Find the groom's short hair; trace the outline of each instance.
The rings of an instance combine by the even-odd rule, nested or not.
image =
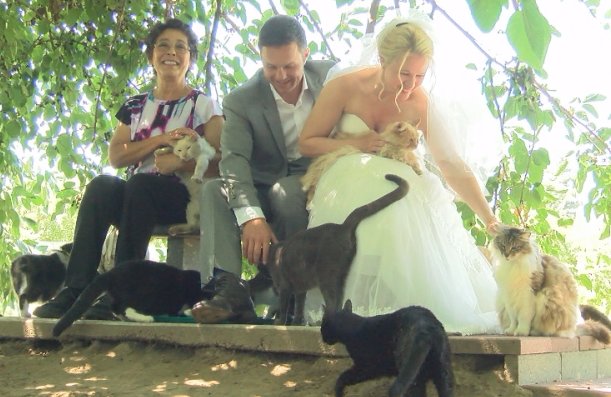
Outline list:
[[[276,46],[283,46],[295,42],[301,49],[306,48],[307,42],[305,32],[300,23],[293,17],[285,15],[276,15],[268,19],[263,25],[259,34],[258,46],[260,51],[263,47]]]

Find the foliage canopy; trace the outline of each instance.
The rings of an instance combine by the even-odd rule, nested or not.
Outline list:
[[[316,1],[298,0],[241,1],[227,0],[180,0],[160,2],[116,0],[0,0],[0,104],[0,166],[3,171],[0,198],[0,293],[5,306],[12,299],[9,272],[11,258],[34,247],[41,238],[41,225],[55,222],[76,211],[84,185],[96,174],[108,172],[107,145],[116,124],[113,115],[126,97],[146,89],[153,78],[144,53],[143,39],[152,25],[171,15],[192,23],[201,31],[200,56],[190,77],[192,83],[218,99],[247,79],[259,59],[255,40],[262,22],[272,15],[282,13],[298,16],[308,31],[313,57],[337,59],[339,46],[350,46],[387,13],[394,13],[397,5],[417,7],[437,18],[449,19],[486,56],[486,63],[470,65],[481,73],[481,87],[492,113],[497,119],[506,150],[497,170],[488,181],[491,202],[502,222],[527,226],[536,232],[544,250],[570,263],[576,263],[575,249],[566,244],[562,228],[572,224],[576,210],[583,210],[586,217],[599,218],[603,225],[600,239],[608,239],[611,231],[610,127],[600,125],[597,105],[606,98],[598,92],[563,104],[546,85],[545,58],[556,31],[540,11],[536,0],[465,0],[481,32],[503,31],[515,54],[511,59],[498,61],[479,45],[453,16],[434,0],[335,0],[334,27],[323,29],[320,14],[329,10]],[[582,287],[591,292],[590,301],[610,308],[611,276],[609,253],[596,253],[574,268]],[[548,150],[540,144],[540,135],[560,123],[572,149],[560,166],[551,170]],[[483,227],[467,207],[459,205],[465,223],[480,244],[487,242]],[[563,198],[588,188],[587,202],[577,206]],[[598,0],[582,2],[593,14],[600,13]]]

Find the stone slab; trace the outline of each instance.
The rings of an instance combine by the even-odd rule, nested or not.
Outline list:
[[[190,346],[216,346],[237,349],[296,353],[317,355],[346,356],[346,351],[342,346],[332,347],[324,344],[321,339],[319,326],[291,327],[267,325],[220,325],[177,323],[146,323],[94,321],[80,320],[66,330],[62,337],[85,338],[115,340],[134,340],[166,343]],[[585,338],[514,337],[495,335],[477,335],[473,336],[449,336],[453,354],[518,355],[530,355],[553,352],[564,352],[579,351],[580,341]],[[24,319],[13,317],[0,318],[0,337],[21,339],[26,338],[53,339],[51,332],[55,320],[45,319]],[[599,344],[588,343],[586,349],[600,351],[605,347]]]
[[[611,378],[607,378],[605,379],[587,380],[575,382],[564,381],[547,384],[527,385],[523,386],[533,392],[533,397],[594,397],[611,396]]]

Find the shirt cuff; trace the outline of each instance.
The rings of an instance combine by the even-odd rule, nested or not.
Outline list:
[[[242,207],[238,208],[235,208],[234,211],[238,225],[241,226],[248,221],[258,218],[265,218],[262,209],[258,207]]]

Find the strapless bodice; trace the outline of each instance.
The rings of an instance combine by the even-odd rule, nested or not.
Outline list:
[[[354,114],[350,113],[343,113],[337,125],[336,130],[339,131],[350,134],[359,135],[364,134],[370,131],[369,126],[358,116]]]

